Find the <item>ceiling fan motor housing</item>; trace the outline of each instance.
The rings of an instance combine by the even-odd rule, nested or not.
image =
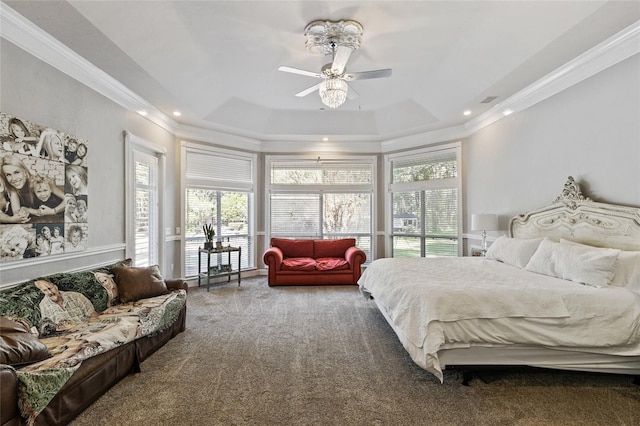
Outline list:
[[[322,65],[321,71],[322,75],[326,77],[334,76],[338,77],[340,75],[334,75],[334,73],[332,69],[333,67],[333,63],[328,63],[323,66]],[[346,67],[343,72],[340,74],[344,74],[346,71]]]

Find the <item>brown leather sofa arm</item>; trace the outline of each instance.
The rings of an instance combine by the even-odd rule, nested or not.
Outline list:
[[[14,368],[5,364],[0,364],[0,425],[6,426],[11,425],[18,425],[22,424],[18,406],[18,380]]]
[[[168,289],[172,290],[177,289],[183,289],[188,292],[188,283],[184,280],[180,278],[177,279],[167,279],[166,278],[165,283]]]
[[[362,265],[366,260],[366,253],[357,247],[353,246],[348,248],[345,252],[345,260],[350,264],[352,268],[356,265]]]

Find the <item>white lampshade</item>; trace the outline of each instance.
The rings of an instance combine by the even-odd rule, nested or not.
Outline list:
[[[496,214],[472,214],[471,227],[471,231],[485,231],[498,230],[498,218]]]

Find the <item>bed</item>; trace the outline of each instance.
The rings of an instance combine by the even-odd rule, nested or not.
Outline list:
[[[510,219],[508,236],[499,237],[488,249],[486,257],[387,258],[375,260],[364,272],[358,283],[363,292],[371,296],[414,362],[443,381],[443,370],[448,367],[527,366],[571,370],[640,375],[640,208],[595,202],[583,195],[577,182],[569,176],[560,195],[550,206]]]

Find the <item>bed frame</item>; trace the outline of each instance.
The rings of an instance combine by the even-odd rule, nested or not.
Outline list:
[[[558,242],[561,238],[595,246],[615,248],[625,250],[640,250],[640,208],[595,202],[582,194],[580,186],[570,175],[561,193],[552,204],[529,213],[513,217],[509,224],[509,234],[513,237],[524,238],[547,237]],[[444,349],[438,352],[442,366],[452,367],[523,365],[536,367],[636,375],[640,375],[640,357],[611,355],[522,346],[515,345],[501,348],[476,347],[461,349]]]
[[[640,251],[640,208],[595,202],[583,195],[578,184],[573,177],[569,177],[560,196],[550,205],[532,212],[514,217],[509,222],[509,233],[511,237],[525,238],[546,237],[558,241],[562,238],[599,247],[610,247],[625,250]],[[500,347],[447,348],[445,344],[437,353],[442,367],[469,370],[480,368],[512,366],[525,366],[569,370],[624,374],[640,376],[640,356],[624,356],[550,349],[536,346],[512,345]],[[378,307],[396,333],[394,325],[382,307]],[[422,348],[409,348],[409,353],[413,350],[420,352]]]
[[[623,250],[640,250],[640,208],[594,202],[590,198],[583,196],[579,186],[575,181],[573,177],[569,176],[562,192],[551,205],[524,215],[513,217],[509,224],[509,233],[511,237],[526,238],[531,238],[543,236],[558,241],[562,238],[594,246],[615,248]]]

